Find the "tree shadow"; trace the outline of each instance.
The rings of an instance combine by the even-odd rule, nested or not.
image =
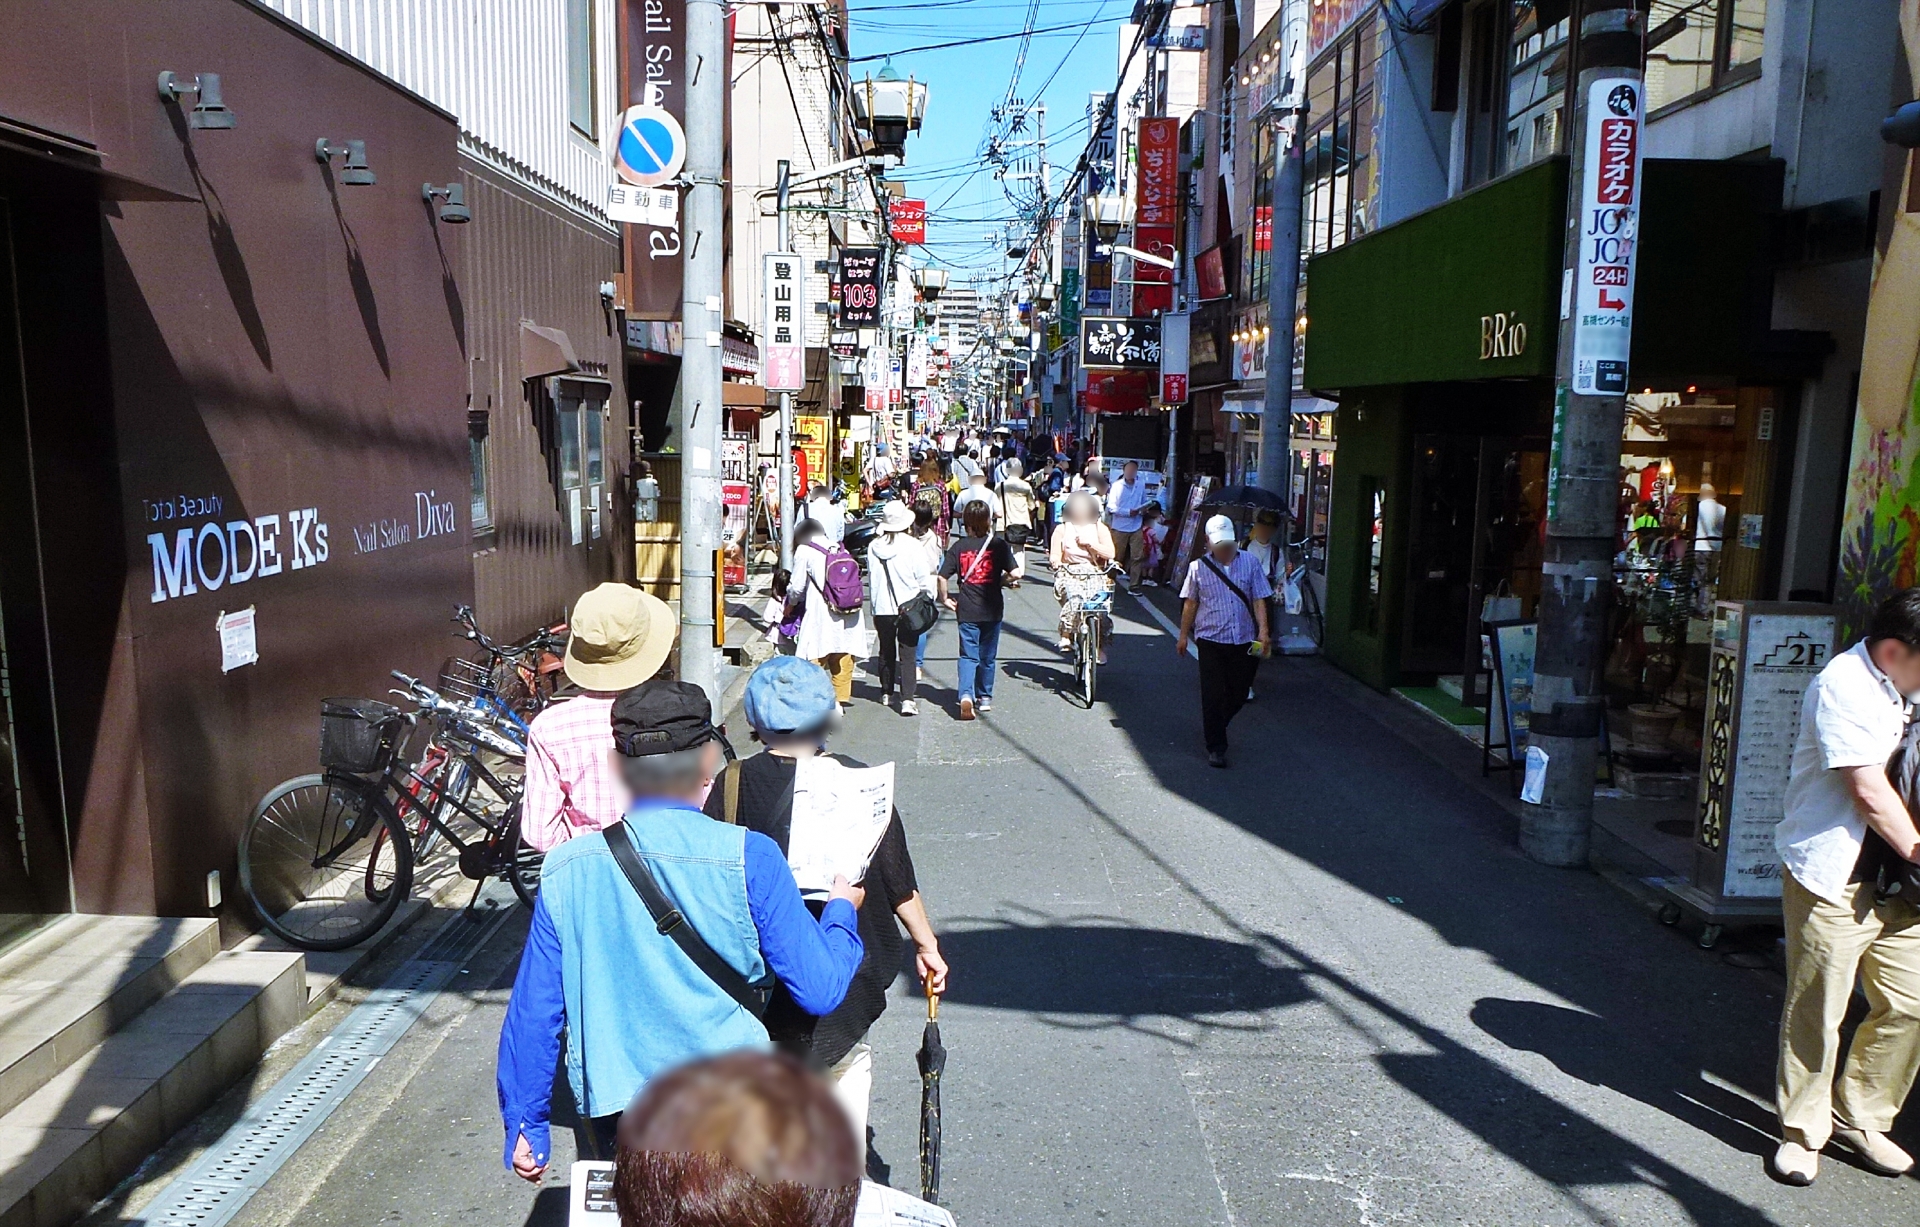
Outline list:
[[[185,163],[203,203],[210,246],[235,311],[252,347],[263,366],[269,370],[273,368],[271,343],[254,294],[251,277],[224,205],[217,190],[204,173],[191,140],[191,130],[181,106],[171,105],[164,108],[181,149]]]
[[[380,322],[378,304],[367,270],[358,239],[344,214],[339,193],[339,184],[330,162],[323,165],[322,170],[336,222],[346,251],[348,272],[353,295],[373,352],[384,376],[391,378],[391,364]]]

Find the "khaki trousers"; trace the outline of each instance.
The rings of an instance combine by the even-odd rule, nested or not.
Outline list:
[[[1875,905],[1871,883],[1849,885],[1844,908],[1817,897],[1783,871],[1787,980],[1777,1076],[1777,1106],[1784,1138],[1817,1152],[1829,1140],[1836,1118],[1847,1127],[1884,1132],[1891,1127],[1920,1070],[1920,911],[1902,902]],[[1849,1046],[1845,1072],[1840,1071],[1841,1030],[1857,974],[1871,1009]]]
[[[869,1043],[863,1038],[838,1062],[826,1071],[834,1096],[846,1112],[853,1127],[856,1140],[863,1156],[867,1146],[867,1129],[871,1087],[873,1079],[872,1062],[873,1052]]]
[[[1112,530],[1111,534],[1115,548],[1114,563],[1123,569],[1131,587],[1138,588],[1145,559],[1145,547],[1143,531],[1139,530],[1128,532]]]
[[[852,687],[855,671],[855,659],[852,653],[831,653],[815,661],[829,673],[838,701],[844,704],[850,702],[852,697]]]

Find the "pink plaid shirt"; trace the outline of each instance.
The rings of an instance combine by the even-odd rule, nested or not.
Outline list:
[[[548,706],[533,719],[528,743],[522,805],[522,835],[529,845],[544,852],[579,834],[598,830],[620,819],[628,805],[629,795],[612,762],[611,710],[615,695],[589,692]]]

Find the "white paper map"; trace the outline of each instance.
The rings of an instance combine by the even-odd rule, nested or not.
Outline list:
[[[863,1181],[854,1219],[854,1227],[955,1227],[955,1220],[948,1211],[903,1192],[868,1181]]]
[[[888,825],[893,807],[895,765],[890,762],[876,767],[850,768],[824,755],[800,760],[797,764],[788,851],[789,864],[803,896],[828,894],[837,874],[856,884],[862,881],[873,854]]]

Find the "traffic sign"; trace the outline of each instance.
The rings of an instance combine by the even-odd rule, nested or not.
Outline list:
[[[662,106],[640,105],[629,108],[624,114],[614,142],[613,163],[616,174],[624,181],[640,187],[657,187],[671,182],[679,173],[685,161],[687,140],[679,120]]]

